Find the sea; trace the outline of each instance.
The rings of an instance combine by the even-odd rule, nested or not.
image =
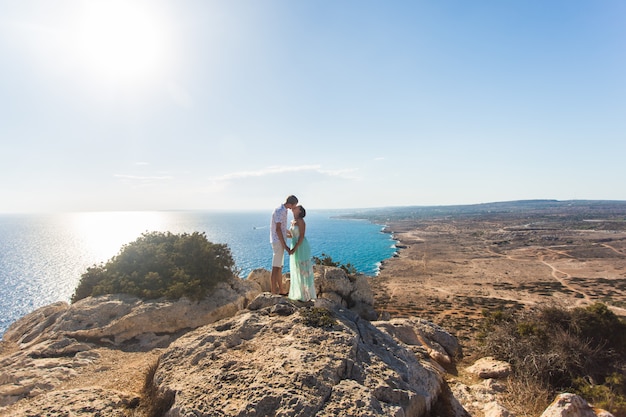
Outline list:
[[[270,212],[152,211],[148,212],[87,212],[55,214],[0,214],[0,337],[15,320],[41,307],[59,301],[69,301],[82,275],[88,267],[106,262],[119,253],[123,246],[134,241],[144,233],[155,231],[178,233],[204,232],[210,242],[228,244],[240,276],[245,279],[251,271],[258,268],[271,269],[272,250],[269,241]],[[396,249],[392,234],[383,232],[384,225],[374,224],[364,220],[353,220],[344,218],[350,211],[332,210],[309,210],[305,219],[307,226],[306,235],[312,249],[313,256],[329,255],[334,261],[345,264],[350,263],[361,273],[372,276],[377,275],[382,261],[392,257]],[[286,254],[284,272],[288,271],[288,258]]]

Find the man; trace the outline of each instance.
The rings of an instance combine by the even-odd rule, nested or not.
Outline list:
[[[293,195],[289,195],[284,204],[275,209],[272,215],[270,229],[270,240],[273,250],[273,254],[271,278],[271,292],[274,294],[286,295],[282,287],[282,270],[284,263],[284,252],[289,250],[287,243],[287,222],[288,212],[287,210],[297,206],[299,200]]]

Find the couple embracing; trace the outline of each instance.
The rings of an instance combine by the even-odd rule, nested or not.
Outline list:
[[[271,221],[270,234],[270,239],[273,249],[273,254],[271,278],[271,292],[275,294],[287,295],[291,300],[309,301],[316,298],[310,245],[305,237],[306,225],[304,219],[306,212],[304,208],[298,204],[298,200],[294,195],[290,195],[283,204],[274,210]],[[282,272],[285,250],[290,254],[290,284],[289,293],[284,293],[282,285]],[[293,218],[291,225],[287,230],[288,209],[292,210]],[[290,237],[291,245],[286,242]]]

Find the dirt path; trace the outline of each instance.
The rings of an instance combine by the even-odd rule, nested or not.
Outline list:
[[[411,224],[405,222],[387,225],[402,246],[398,256],[385,262],[379,276],[371,281],[378,309],[398,317],[418,316],[431,320],[456,334],[463,343],[470,343],[477,332],[485,311],[501,309],[513,311],[531,306],[552,303],[565,306],[584,306],[599,301],[608,305],[617,314],[626,316],[626,256],[621,252],[619,244],[610,245],[602,241],[609,238],[616,242],[625,242],[626,232],[571,231],[568,227],[526,228],[513,221],[514,226],[492,222],[481,222],[469,219],[465,222],[456,219],[453,227],[440,220],[421,220]],[[567,269],[562,268],[567,261]]]
[[[625,256],[626,256],[626,254],[623,252],[605,243],[602,243],[601,246],[605,247],[620,255]]]
[[[571,275],[558,269],[553,265],[545,261],[544,256],[539,256],[539,261],[550,268],[552,270],[551,274],[553,278],[557,281],[564,287],[576,294],[580,294],[581,297],[585,300],[590,301],[590,296],[584,292],[578,290],[570,285],[567,280],[572,277]]]

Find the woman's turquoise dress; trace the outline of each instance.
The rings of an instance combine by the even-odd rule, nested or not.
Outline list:
[[[288,298],[295,300],[308,301],[316,298],[316,294],[314,284],[314,274],[310,246],[305,236],[296,250],[290,257],[290,288]],[[300,234],[299,227],[293,223],[290,229],[292,235],[291,244],[292,249],[298,241]]]

